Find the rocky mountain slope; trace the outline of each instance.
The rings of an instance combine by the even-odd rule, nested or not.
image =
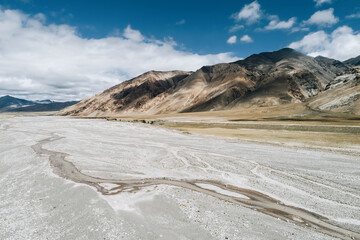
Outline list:
[[[326,86],[326,90],[317,96],[313,98],[309,99],[309,104],[307,105],[313,109],[323,111],[342,112],[360,115],[360,68],[353,68],[346,71],[344,74],[337,77]]]
[[[356,66],[360,66],[360,56],[354,58],[352,58],[345,61],[344,63],[349,65]]]
[[[180,71],[162,72],[151,71],[140,76],[115,86],[101,93],[63,110],[59,114],[64,115],[87,116],[107,116],[131,114],[152,114],[182,112],[209,111],[247,107],[259,107],[301,102],[308,102],[312,98],[327,90],[337,76],[351,69],[350,65],[336,60],[323,57],[313,58],[289,48],[285,48],[278,51],[255,54],[245,59],[236,62],[219,64],[212,66],[205,66],[193,73]]]
[[[180,82],[182,80],[190,75],[190,72],[178,71],[161,72],[157,71],[150,71],[130,80],[124,82],[108,89],[102,93],[84,100],[77,104],[65,109],[60,113],[64,115],[95,116],[103,116],[128,112],[145,112],[151,110],[151,104],[160,104],[163,99],[172,94]]]

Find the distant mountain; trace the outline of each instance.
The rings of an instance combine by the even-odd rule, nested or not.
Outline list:
[[[349,59],[343,62],[346,64],[354,66],[360,66],[360,55],[354,58]]]
[[[58,111],[75,104],[79,102],[77,101],[70,101],[68,102],[59,102],[43,103],[39,103],[31,106],[21,107],[13,109],[9,109],[8,112],[37,112],[54,111]]]
[[[0,97],[0,112],[3,111],[5,111],[17,108],[22,107],[35,105],[36,103],[35,102],[17,98],[7,95],[6,96]]]
[[[334,79],[345,72],[351,70],[350,66],[339,61],[323,57],[314,58],[289,48],[285,48],[278,51],[261,53],[252,55],[245,59],[231,63],[226,63],[203,67],[195,72],[184,72],[180,71],[160,72],[150,71],[130,80],[117,85],[99,94],[78,103],[61,111],[61,115],[91,116],[108,116],[130,114],[153,114],[183,112],[210,111],[239,108],[273,106],[284,104],[306,102],[335,85]]]
[[[0,112],[31,112],[52,111],[57,111],[75,104],[79,102],[76,101],[64,102],[54,102],[50,100],[30,101],[23,99],[16,98],[8,95],[6,96],[0,97]]]
[[[314,57],[316,58],[314,59],[317,60],[321,66],[325,67],[330,68],[331,71],[336,73],[338,75],[342,74],[342,73],[350,68],[351,67],[347,64],[343,62],[333,59],[321,56]]]
[[[54,102],[48,99],[44,99],[46,100],[37,100],[34,102],[41,104],[45,104],[52,103]]]

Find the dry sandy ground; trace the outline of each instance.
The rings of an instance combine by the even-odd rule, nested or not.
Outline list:
[[[351,143],[344,153],[335,148],[330,151],[322,151],[242,141],[232,138],[211,138],[193,134],[187,134],[147,124],[138,124],[98,119],[75,119],[59,117],[29,115],[25,116],[0,115],[0,184],[4,187],[0,193],[0,230],[2,239],[194,239],[334,239],[331,235],[323,233],[303,224],[301,219],[282,220],[269,214],[265,208],[256,210],[232,200],[256,205],[251,194],[246,195],[210,183],[216,182],[264,194],[267,198],[278,200],[275,204],[300,209],[300,216],[305,216],[307,212],[318,218],[319,222],[348,230],[341,238],[350,239],[351,235],[357,237],[360,224],[360,167],[359,158]],[[53,170],[60,166],[49,166],[56,157],[63,158],[84,176],[112,192],[122,182],[131,182],[140,179],[167,179],[197,183],[199,187],[212,192],[200,191],[165,183],[145,186],[147,180],[137,184],[139,188],[113,195],[102,195],[93,184],[79,183],[70,178],[59,177],[60,173]],[[344,124],[350,127],[354,124]]]
[[[109,120],[136,122],[146,122],[190,133],[213,135],[227,137],[232,137],[244,141],[258,142],[293,147],[302,147],[334,151],[348,152],[350,154],[360,154],[360,116],[341,113],[328,113],[316,112],[305,107],[303,103],[279,106],[256,108],[251,108],[223,111],[173,114],[155,115],[140,115],[112,117],[106,118]]]

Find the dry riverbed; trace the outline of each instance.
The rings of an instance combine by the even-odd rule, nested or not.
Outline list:
[[[347,144],[341,152],[341,147],[325,146],[333,151],[323,151],[243,141],[232,138],[218,138],[187,134],[153,125],[94,119],[75,119],[59,117],[27,115],[29,116],[0,115],[0,182],[4,188],[0,195],[0,232],[3,239],[140,239],[288,239],[346,239],[359,238],[360,217],[360,166],[358,154],[351,146],[356,146],[357,141],[342,140]],[[234,127],[208,127],[208,131],[226,132],[233,137]],[[241,128],[247,131],[296,131],[290,130]],[[204,127],[177,126],[173,128],[187,131]],[[331,134],[345,134],[334,131]]]

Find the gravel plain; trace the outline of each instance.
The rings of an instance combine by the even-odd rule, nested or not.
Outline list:
[[[90,119],[76,119],[48,116],[22,116],[0,115],[0,182],[3,187],[0,193],[0,234],[2,239],[177,239],[332,239],[337,237],[345,239],[358,238],[360,226],[360,165],[358,156],[333,152],[310,150],[252,143],[233,138],[222,138],[183,133],[150,125]],[[50,152],[37,153],[35,147],[40,145],[44,151],[59,153],[68,162],[74,165],[80,174],[94,180],[102,190],[81,180],[73,181],[70,172],[68,177],[59,175],[49,161]],[[252,197],[261,193],[266,198],[276,200],[278,205],[300,210],[299,219],[294,214],[291,221],[277,217]],[[330,233],[318,226],[308,226],[301,221],[302,214],[314,215],[320,222],[340,229],[338,235]],[[135,183],[132,188],[123,189],[121,183]],[[116,194],[103,194],[105,190]],[[52,137],[52,141],[43,141]]]

